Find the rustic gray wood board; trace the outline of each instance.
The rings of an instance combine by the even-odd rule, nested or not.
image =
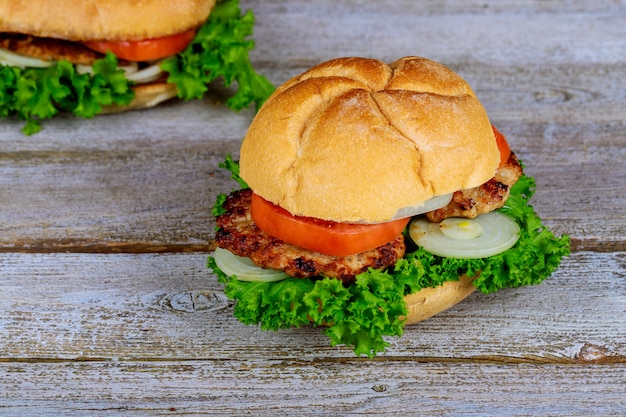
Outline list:
[[[262,359],[267,356],[304,361],[355,357],[350,349],[329,347],[328,339],[313,327],[269,332],[241,324],[232,317],[232,306],[221,291],[222,287],[205,266],[206,255],[195,253],[169,254],[12,254],[0,254],[4,296],[0,300],[0,333],[3,358],[9,361],[41,358],[47,360],[190,360],[207,357],[215,360]],[[392,338],[386,357],[405,357],[409,360],[427,359],[492,361],[507,363],[551,363],[558,364],[623,362],[626,355],[626,328],[623,324],[623,313],[626,309],[626,294],[620,269],[624,268],[626,257],[624,253],[606,253],[579,252],[566,260],[562,268],[551,279],[537,286],[505,290],[489,295],[475,293],[459,305],[427,321],[407,327],[402,338]],[[589,356],[595,348],[599,357]],[[593,282],[594,292],[589,291],[589,282]]]
[[[320,330],[309,326],[267,333],[232,318],[232,305],[205,264],[211,249],[215,223],[209,211],[217,195],[236,186],[218,166],[228,152],[235,156],[255,111],[231,112],[222,104],[233,88],[218,88],[203,101],[174,101],[150,110],[84,120],[65,115],[44,123],[42,133],[28,137],[20,133],[23,121],[0,120],[0,415],[124,416],[129,415],[319,415],[626,416],[626,88],[626,5],[614,0],[463,2],[280,0],[267,2],[242,0],[242,9],[252,8],[256,14],[254,65],[276,85],[326,59],[352,55],[375,57],[390,62],[404,55],[419,55],[440,61],[466,78],[537,184],[533,205],[550,227],[572,237],[572,255],[543,285],[475,295],[430,320],[406,328],[402,338],[392,338],[386,353],[373,359],[358,358],[346,347],[331,347]]]

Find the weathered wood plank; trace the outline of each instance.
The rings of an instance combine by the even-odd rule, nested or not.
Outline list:
[[[263,332],[254,326],[245,326],[232,317],[231,306],[221,291],[221,287],[205,267],[205,254],[108,254],[11,254],[0,254],[0,274],[3,278],[0,302],[0,360],[71,360],[75,359],[138,360],[176,359],[187,360],[207,358],[229,360],[245,357],[251,360],[263,358],[289,358],[306,361],[355,356],[350,349],[329,347],[327,338],[317,329],[308,327],[277,332]],[[626,328],[623,323],[626,306],[626,288],[623,284],[626,257],[625,253],[609,254],[582,252],[566,260],[560,270],[542,285],[502,291],[490,295],[476,294],[454,308],[425,322],[408,327],[402,337],[391,339],[387,357],[492,360],[497,362],[574,363],[580,360],[594,362],[588,356],[594,348],[599,362],[626,361]]]
[[[237,153],[240,141],[252,116],[251,111],[235,115],[222,108],[194,102],[170,104],[144,113],[147,125],[137,123],[136,114],[109,116],[81,122],[81,131],[68,136],[66,123],[78,122],[70,118],[51,124],[37,137],[26,137],[15,131],[0,135],[0,249],[5,250],[38,250],[133,251],[201,250],[211,238],[214,224],[209,209],[218,193],[232,189],[226,173],[216,167],[227,153]],[[471,65],[465,68],[466,76],[477,81],[477,90],[496,124],[507,134],[513,148],[527,165],[527,172],[537,178],[538,190],[534,204],[538,210],[558,232],[572,234],[575,248],[597,250],[623,249],[626,233],[626,213],[623,209],[623,197],[626,193],[626,126],[619,118],[626,113],[626,102],[622,90],[614,87],[624,75],[611,66],[604,73],[595,67],[574,72],[563,68],[544,68],[520,82],[510,81],[520,76],[507,69]],[[586,91],[576,90],[579,81],[588,86]],[[9,130],[16,127],[9,123],[0,127]],[[202,127],[205,122],[211,126],[210,132]]]
[[[0,363],[0,377],[3,384],[2,415],[58,415],[91,416],[175,414],[194,415],[258,415],[262,413],[276,413],[282,415],[339,415],[346,416],[369,415],[458,415],[491,416],[563,415],[574,416],[623,416],[626,411],[626,398],[623,390],[626,383],[626,365],[606,366],[518,365],[390,361],[383,366],[375,361],[345,361],[331,362],[284,360],[262,360],[251,362],[244,358],[227,361],[101,362],[21,363]]]
[[[90,133],[85,140],[79,141],[73,136],[42,136],[30,147],[24,142],[18,145],[11,141],[3,141],[0,153],[0,188],[2,195],[0,203],[0,249],[5,250],[75,250],[92,251],[149,250],[162,251],[183,247],[201,251],[212,237],[214,225],[210,210],[217,193],[229,191],[234,185],[227,173],[217,167],[227,153],[237,154],[247,115],[232,119],[240,126],[235,130],[230,123],[216,123],[216,132],[202,137],[181,137],[162,132],[160,126],[152,135],[144,133],[96,135],[102,126],[85,131]],[[626,235],[626,213],[623,208],[626,191],[626,136],[624,123],[569,123],[525,122],[521,119],[512,120],[504,118],[499,125],[508,135],[513,148],[526,164],[528,173],[536,178],[538,185],[533,203],[539,212],[557,232],[571,234],[577,248],[598,250],[623,249]],[[198,109],[190,103],[185,107]]]
[[[37,137],[17,137],[9,135],[0,140],[0,219],[0,238],[2,245],[9,248],[29,247],[34,243],[41,250],[51,246],[69,250],[78,245],[95,250],[105,241],[114,250],[131,250],[137,242],[165,251],[182,243],[193,249],[205,249],[214,227],[210,209],[217,194],[226,190],[219,187],[226,182],[227,173],[216,168],[228,152],[236,151],[251,117],[251,112],[236,114],[218,107],[209,110],[201,103],[178,103],[165,105],[146,116],[147,125],[138,124],[137,114],[107,116],[85,122],[80,132],[66,135],[52,124]],[[212,126],[208,135],[206,126]]]
[[[489,64],[524,65],[531,63],[553,64],[563,62],[585,64],[591,62],[622,63],[623,40],[626,34],[623,5],[618,2],[605,1],[594,3],[589,1],[563,2],[526,1],[487,3],[478,1],[464,2],[417,2],[408,0],[396,2],[374,2],[362,1],[334,2],[330,0],[311,2],[291,2],[287,0],[278,2],[248,3],[257,16],[256,37],[261,40],[268,39],[273,42],[257,42],[257,51],[254,56],[264,63],[279,62],[285,66],[307,66],[333,57],[346,55],[369,56],[392,60],[404,55],[423,55],[446,63],[477,61]]]
[[[626,234],[623,201],[626,167],[626,131],[623,119],[626,109],[623,85],[624,70],[620,52],[626,29],[622,7],[614,2],[542,2],[520,1],[498,5],[475,2],[436,5],[405,1],[392,4],[324,1],[313,4],[285,2],[244,2],[243,8],[253,7],[257,16],[255,63],[277,84],[322,60],[348,54],[375,56],[389,61],[405,54],[419,54],[443,61],[466,77],[486,106],[494,122],[509,136],[512,145],[538,179],[537,209],[559,233],[571,233],[575,248],[595,250],[623,249]],[[177,250],[202,250],[212,236],[213,222],[208,210],[216,194],[231,187],[216,166],[226,153],[235,152],[254,113],[250,110],[237,114],[211,103],[220,98],[212,97],[203,102],[171,103],[149,111],[82,120],[67,116],[47,123],[43,132],[31,138],[19,133],[20,122],[2,121],[0,140],[0,250],[164,251]]]
[[[20,134],[21,122],[2,119],[0,133],[0,415],[108,415],[179,414],[235,415],[273,412],[296,415],[520,415],[626,416],[626,329],[623,324],[626,311],[626,214],[624,208],[626,189],[626,103],[624,49],[626,14],[622,2],[537,0],[443,2],[332,0],[311,2],[242,0],[242,8],[253,8],[257,17],[253,61],[276,85],[322,60],[345,55],[373,56],[389,62],[403,55],[421,55],[446,63],[469,81],[492,117],[539,183],[533,205],[556,232],[572,234],[574,253],[553,277],[540,286],[501,291],[491,295],[474,294],[461,304],[425,322],[407,328],[402,338],[392,339],[387,353],[372,360],[357,359],[349,349],[328,346],[327,338],[311,327],[269,333],[238,323],[231,315],[232,306],[203,264],[214,224],[209,211],[216,194],[233,187],[217,166],[227,152],[235,153],[254,112],[234,113],[216,103],[229,93],[223,88],[202,102],[173,102],[148,111],[83,120],[67,116],[45,123],[43,132],[30,138]]]

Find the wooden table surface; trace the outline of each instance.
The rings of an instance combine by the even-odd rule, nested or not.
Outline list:
[[[235,155],[254,111],[235,113],[218,104],[229,91],[224,89],[203,101],[171,102],[156,109],[84,120],[68,116],[45,123],[42,133],[29,137],[20,134],[21,121],[0,120],[0,415],[252,415],[264,413],[298,415],[437,415],[510,416],[517,415],[626,416],[626,3],[606,0],[486,2],[482,0],[435,2],[401,1],[242,1],[242,8],[255,11],[257,47],[251,57],[257,68],[276,84],[326,59],[349,55],[370,56],[390,62],[404,55],[421,55],[444,63],[465,77],[538,183],[533,205],[553,230],[571,235],[572,253],[553,276],[541,285],[472,296],[447,312],[410,328],[376,359],[356,358],[350,348],[329,346],[327,338],[311,327],[269,333],[237,322],[217,280],[205,267],[215,225],[209,211],[217,194],[235,186],[217,166],[228,152]]]

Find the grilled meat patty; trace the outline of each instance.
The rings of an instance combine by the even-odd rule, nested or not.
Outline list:
[[[66,60],[74,64],[91,65],[98,59],[102,58],[104,55],[89,48],[77,42],[48,38],[40,38],[28,35],[8,33],[0,33],[0,47],[22,55],[47,61],[55,61]]]
[[[450,217],[457,217],[474,218],[480,214],[487,213],[503,206],[510,193],[510,188],[515,184],[522,174],[522,167],[512,151],[506,164],[498,168],[494,177],[485,183],[477,187],[469,189],[456,191],[453,195],[451,202],[446,206],[436,210],[426,213],[427,219],[432,222],[439,222]]]
[[[250,258],[257,266],[281,270],[294,277],[305,278],[320,276],[337,278],[348,283],[354,281],[355,275],[366,271],[370,268],[382,269],[393,265],[404,256],[405,248],[404,238],[401,234],[394,240],[377,248],[358,254],[345,257],[337,257],[321,254],[286,243],[267,234],[258,228],[251,219],[250,210],[250,204],[252,193],[250,189],[236,191],[229,195],[222,207],[227,211],[215,219],[219,228],[216,234],[216,240],[219,247],[226,249],[237,255]]]

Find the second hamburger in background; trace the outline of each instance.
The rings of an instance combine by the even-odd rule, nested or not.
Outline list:
[[[173,2],[164,0],[128,1],[95,0],[88,2],[73,0],[60,0],[53,2],[0,0],[0,116],[21,118],[27,122],[23,130],[27,135],[39,132],[41,120],[52,117],[64,110],[83,117],[90,117],[103,112],[116,112],[150,107],[175,97],[187,100],[202,98],[212,82],[222,80],[226,86],[236,83],[237,91],[226,103],[232,109],[239,110],[253,103],[259,106],[275,90],[269,81],[254,71],[247,54],[255,45],[249,37],[253,32],[254,17],[251,11],[241,14],[238,0],[188,0]]]

